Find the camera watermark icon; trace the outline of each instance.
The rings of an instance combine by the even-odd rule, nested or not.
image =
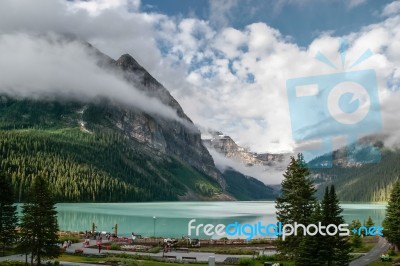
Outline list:
[[[287,80],[286,84],[291,120],[292,134],[295,141],[299,144],[308,144],[310,148],[302,151],[307,161],[317,158],[310,167],[315,168],[332,167],[333,138],[345,136],[347,140],[347,161],[353,163],[376,163],[380,161],[381,155],[379,149],[369,144],[362,144],[358,143],[359,138],[364,135],[376,133],[381,130],[382,126],[379,104],[377,81],[375,71],[371,69],[347,71],[325,75],[302,77]],[[335,69],[338,68],[319,52],[315,58]],[[362,62],[373,54],[368,49],[350,68]],[[344,65],[347,44],[342,42],[340,51],[342,58],[342,65]]]

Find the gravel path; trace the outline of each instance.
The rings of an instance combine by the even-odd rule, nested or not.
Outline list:
[[[373,248],[367,253],[363,256],[355,260],[350,263],[350,266],[365,266],[377,260],[379,260],[381,255],[386,252],[389,248],[389,244],[385,238],[379,236],[379,240],[375,247]]]

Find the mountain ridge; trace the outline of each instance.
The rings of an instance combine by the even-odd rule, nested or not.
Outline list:
[[[376,135],[363,138],[356,144],[352,144],[311,160],[309,164],[311,167],[321,165],[327,160],[332,160],[333,164],[331,168],[312,168],[310,177],[316,185],[318,197],[322,197],[326,187],[334,184],[340,201],[361,202],[387,202],[394,184],[400,176],[400,167],[398,163],[400,160],[400,149],[390,149],[384,146],[385,136],[381,135]],[[378,155],[381,157],[379,162],[372,161]],[[380,155],[375,152],[380,151]]]
[[[19,194],[19,198],[23,202],[28,185],[37,173],[47,175],[58,194],[55,197],[60,201],[94,201],[94,199],[120,201],[176,200],[181,199],[208,200],[233,200],[235,197],[226,192],[226,183],[223,176],[215,167],[213,159],[202,143],[200,133],[178,103],[165,88],[155,79],[131,56],[125,53],[116,61],[89,45],[89,49],[96,54],[100,66],[123,76],[131,86],[145,92],[147,96],[158,99],[164,104],[172,108],[187,124],[155,114],[147,113],[137,108],[128,106],[106,98],[100,98],[93,102],[86,102],[56,99],[17,99],[4,95],[0,96],[0,132],[3,137],[0,147],[2,160],[0,172],[10,177]],[[107,190],[104,179],[116,186],[109,188],[108,197],[102,195],[101,190]],[[94,186],[91,197],[82,196],[87,186]],[[51,170],[44,163],[56,164],[59,168]],[[101,153],[108,153],[111,159],[101,156],[95,157]],[[79,186],[70,182],[69,178],[75,180]],[[58,186],[65,188],[66,192],[62,192]],[[132,194],[143,196],[127,195],[128,191]],[[118,195],[110,196],[113,192]],[[121,165],[115,169],[114,165]]]

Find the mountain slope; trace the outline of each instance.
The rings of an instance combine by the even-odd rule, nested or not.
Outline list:
[[[159,115],[146,113],[136,108],[119,103],[109,99],[100,98],[94,102],[86,102],[66,100],[56,98],[39,100],[25,99],[16,99],[0,95],[0,172],[10,177],[21,201],[25,198],[27,189],[35,175],[43,175],[48,178],[58,201],[136,201],[194,199],[201,200],[234,198],[224,193],[225,181],[220,172],[216,169],[212,158],[203,145],[198,131],[177,102],[161,84],[157,81],[129,55],[124,55],[116,61],[96,50],[101,67],[120,73],[132,86],[171,107],[182,121],[166,118]]]
[[[239,200],[245,200],[243,201],[254,200],[272,200],[276,198],[279,193],[280,192],[266,185],[260,181],[252,177],[246,176],[238,172],[233,169],[228,169],[222,172],[227,184],[227,191],[233,195]]]
[[[325,187],[332,184],[335,185],[337,193],[341,201],[377,202],[384,202],[388,200],[394,183],[400,176],[400,151],[384,148],[382,141],[377,141],[373,144],[380,149],[382,155],[379,163],[363,163],[348,161],[345,149],[338,150],[330,154],[315,159],[308,164],[311,165],[317,165],[324,161],[327,156],[333,156],[333,168],[328,168],[312,169],[312,177],[318,189],[318,195],[322,197]],[[362,152],[354,153],[354,146],[346,147],[350,152],[350,156],[354,158],[360,157],[368,157],[368,153]]]

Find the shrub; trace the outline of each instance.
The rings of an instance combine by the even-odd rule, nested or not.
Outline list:
[[[138,262],[140,261],[130,259],[126,259],[120,262],[122,263],[119,265],[124,266],[142,266],[142,263]]]
[[[112,243],[110,246],[110,250],[121,250],[121,246],[115,243]]]
[[[154,246],[156,247],[153,247],[147,251],[150,253],[159,253],[161,249],[159,246]]]
[[[391,256],[395,256],[396,254],[396,252],[392,249],[388,251],[388,254]]]
[[[0,266],[24,266],[25,264],[24,262],[20,261],[7,260],[5,261],[0,262]]]
[[[279,259],[280,258],[276,255],[261,255],[257,257],[257,261],[258,260],[262,262],[267,261],[278,261]]]
[[[142,266],[142,263],[134,259],[129,259],[113,257],[108,257],[110,258],[106,258],[106,262],[112,265],[130,266]]]
[[[243,257],[239,259],[239,264],[243,266],[254,266],[255,264],[253,259],[251,258],[245,257]]]

